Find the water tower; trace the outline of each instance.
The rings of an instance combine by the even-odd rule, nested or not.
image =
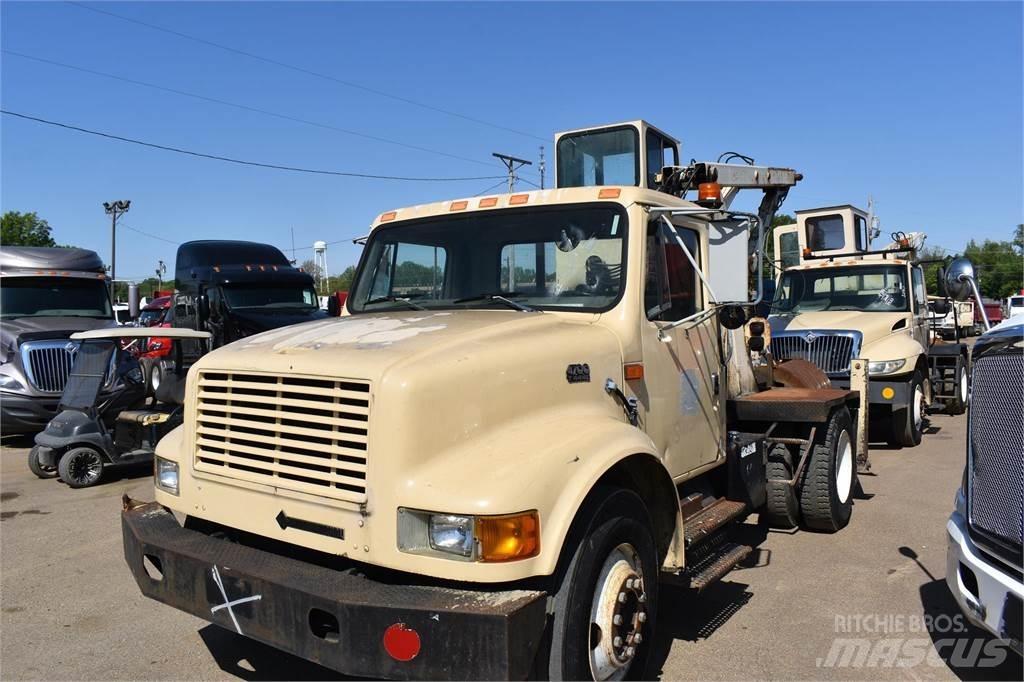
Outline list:
[[[325,241],[319,240],[313,244],[314,255],[315,275],[317,279],[317,284],[321,294],[328,294],[328,274],[326,254],[327,245]]]

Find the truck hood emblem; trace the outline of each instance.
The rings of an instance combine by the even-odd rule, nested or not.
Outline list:
[[[808,344],[812,343],[819,335],[812,331],[805,334],[805,339]]]

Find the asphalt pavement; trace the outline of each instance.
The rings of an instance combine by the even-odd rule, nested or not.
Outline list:
[[[748,561],[698,598],[678,588],[663,587],[652,674],[666,680],[805,679],[1023,679],[1021,659],[965,623],[945,584],[945,526],[963,470],[966,417],[935,414],[921,447],[905,449],[872,448],[870,475],[862,475],[850,526],[836,534],[770,531],[750,519],[742,532],[757,548]],[[35,479],[25,463],[29,441],[4,439],[0,466],[0,679],[334,679],[336,674],[142,597],[123,560],[119,516],[121,494],[152,499],[149,467],[123,470],[92,489],[72,490],[57,480]]]

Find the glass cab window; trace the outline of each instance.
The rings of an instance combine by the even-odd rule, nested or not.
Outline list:
[[[638,134],[634,128],[628,127],[564,136],[559,139],[557,149],[557,179],[559,187],[597,186],[604,185],[639,185]]]
[[[795,231],[781,234],[779,240],[780,253],[779,255],[781,266],[784,269],[800,264],[800,251],[798,235]]]
[[[810,218],[806,219],[807,243],[812,251],[826,251],[846,248],[844,222],[841,215],[835,214]]]
[[[676,146],[672,141],[652,130],[648,130],[646,134],[646,146],[647,186],[651,188],[657,187],[656,176],[664,167],[678,165],[678,154]]]
[[[918,312],[924,312],[927,304],[927,295],[922,268],[916,267],[912,268],[912,281],[915,304],[915,307]]]
[[[648,319],[654,321],[674,322],[694,314],[701,308],[699,276],[674,235],[660,219],[649,223],[647,239],[646,281],[645,290],[645,307]],[[677,227],[677,231],[690,254],[700,263],[700,241],[697,231]]]

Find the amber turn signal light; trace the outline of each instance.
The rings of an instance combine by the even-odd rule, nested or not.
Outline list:
[[[644,377],[644,367],[642,363],[631,363],[623,365],[624,373],[624,377],[627,381],[642,380]]]
[[[708,182],[706,183],[701,183],[698,187],[698,197],[700,201],[721,201],[721,186],[716,182]]]
[[[539,516],[535,510],[515,514],[477,517],[475,523],[475,534],[479,543],[479,560],[486,562],[501,562],[532,557],[539,553],[540,543]]]

